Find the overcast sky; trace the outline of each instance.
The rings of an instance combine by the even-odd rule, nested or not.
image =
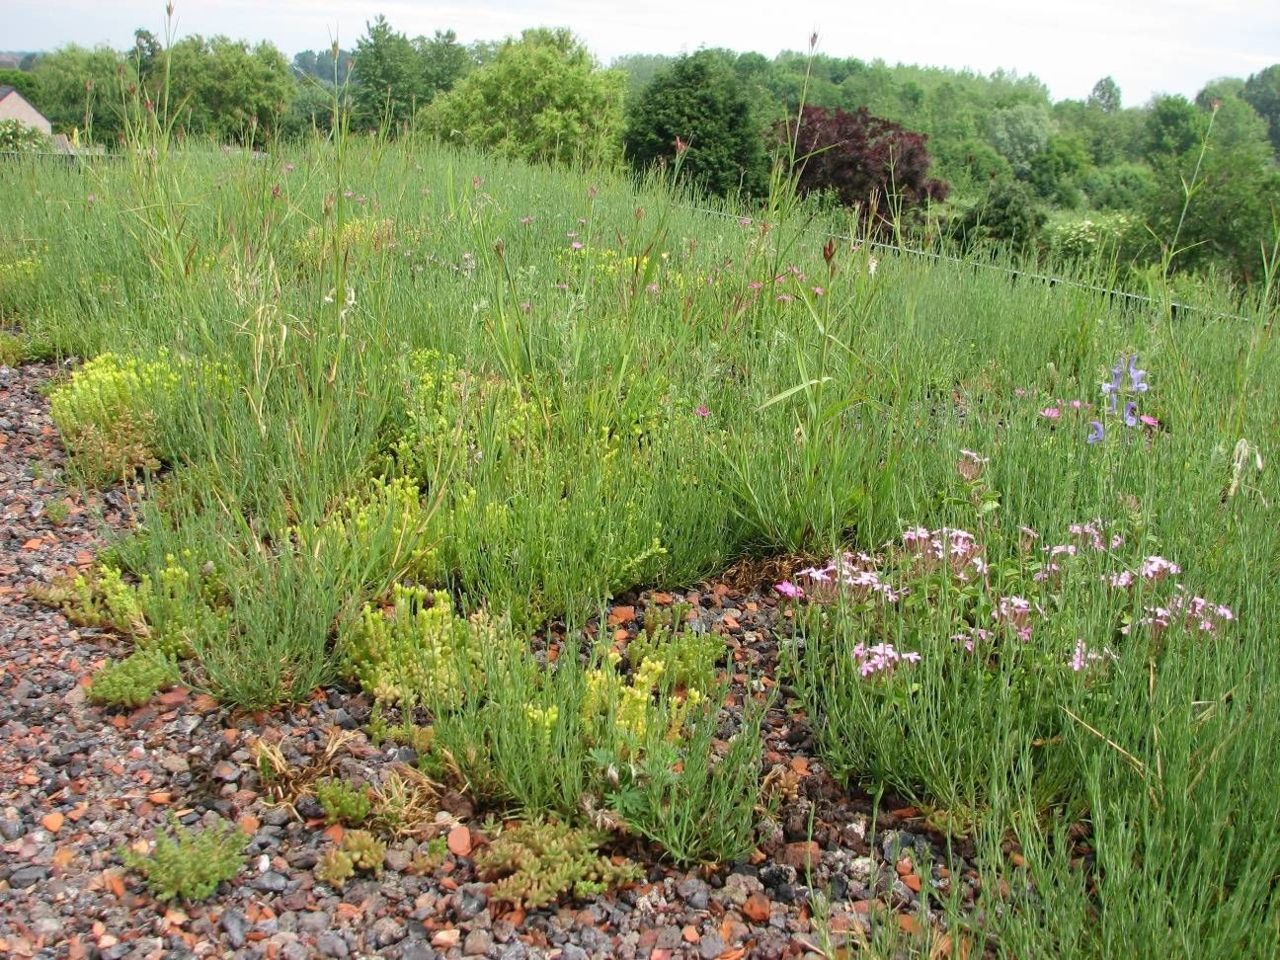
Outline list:
[[[631,52],[681,53],[712,45],[773,55],[782,49],[805,49],[811,31],[819,32],[819,50],[831,55],[991,71],[998,68],[1034,74],[1047,83],[1055,99],[1086,97],[1097,79],[1109,74],[1119,83],[1127,106],[1144,102],[1156,91],[1194,95],[1209,78],[1247,75],[1280,60],[1280,2],[1276,0],[1038,0],[878,0],[874,3],[851,0],[613,0],[480,0],[431,3],[408,0],[176,0],[177,35],[222,33],[239,38],[272,40],[289,56],[302,49],[327,47],[334,36],[349,48],[364,31],[365,22],[382,12],[396,28],[412,36],[452,28],[463,41],[501,38],[531,26],[569,26],[606,62]],[[163,2],[149,0],[5,0],[0,49],[49,49],[68,42],[128,47],[137,26],[162,33]]]

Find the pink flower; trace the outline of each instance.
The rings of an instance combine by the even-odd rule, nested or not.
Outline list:
[[[576,251],[584,248],[584,244],[582,242],[574,240],[570,245],[571,249]]]
[[[1117,659],[1113,652],[1107,649],[1100,653],[1089,649],[1082,639],[1077,639],[1074,651],[1069,663],[1072,670],[1076,672],[1083,672],[1090,664],[1107,659]]]
[[[1050,420],[1056,420],[1060,418],[1061,414],[1060,408],[1056,407],[1048,407],[1041,410],[1040,415]]]
[[[1121,571],[1104,577],[1104,581],[1114,588],[1123,589],[1127,588],[1133,584],[1135,580],[1134,574],[1128,570]]]
[[[790,581],[784,581],[774,585],[774,588],[779,594],[790,599],[796,600],[801,598],[805,595],[803,589]]]
[[[824,295],[825,291],[823,287],[819,286],[816,286],[812,288],[814,295],[820,297]]]
[[[1170,575],[1176,575],[1182,572],[1180,566],[1160,556],[1149,556],[1144,561],[1140,570],[1141,576],[1147,580],[1161,580]]]
[[[858,661],[860,673],[864,678],[880,672],[890,672],[897,663],[917,663],[921,661],[921,655],[917,652],[899,652],[892,644],[880,643],[869,647],[860,643],[852,651],[854,658]]]
[[[1158,419],[1149,415],[1141,414],[1138,419],[1144,425],[1154,428],[1159,427],[1160,423]]]
[[[707,418],[710,413],[709,408],[704,404],[697,406],[694,414],[700,418]]]

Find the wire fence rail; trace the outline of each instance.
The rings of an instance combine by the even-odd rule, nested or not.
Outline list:
[[[1025,280],[1044,283],[1052,288],[1058,285],[1091,292],[1107,297],[1113,303],[1154,308],[1168,306],[1172,318],[1181,314],[1201,314],[1210,319],[1253,322],[1253,318],[1240,314],[1223,312],[1204,307],[1172,301],[1166,302],[1151,296],[1124,291],[1058,275],[1041,273],[1000,264],[986,263],[974,258],[966,258],[838,233],[828,233],[829,237],[851,243],[860,243],[881,251],[1001,273],[1013,280]],[[738,219],[738,215],[723,211],[692,206],[685,208],[692,212],[728,219]]]

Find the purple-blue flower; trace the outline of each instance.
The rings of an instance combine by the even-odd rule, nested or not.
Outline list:
[[[1112,378],[1110,382],[1110,392],[1115,392],[1119,390],[1121,385],[1128,357],[1122,356],[1117,363],[1112,369]]]
[[[1100,421],[1094,421],[1090,422],[1090,432],[1085,441],[1090,444],[1095,444],[1102,441],[1105,437],[1105,433],[1103,425]]]
[[[1134,427],[1138,425],[1139,419],[1137,412],[1137,403],[1131,400],[1126,405],[1124,413],[1124,421],[1127,426]]]
[[[1134,354],[1128,361],[1128,370],[1132,392],[1144,393],[1149,389],[1149,385],[1145,381],[1146,371],[1142,370],[1137,367],[1138,355]]]

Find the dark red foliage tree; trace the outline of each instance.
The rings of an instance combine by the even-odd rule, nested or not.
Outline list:
[[[778,125],[777,134],[787,140],[794,138],[800,192],[830,191],[842,204],[858,207],[864,227],[879,232],[888,229],[898,216],[905,217],[929,201],[941,201],[949,194],[949,184],[928,175],[930,164],[926,135],[907,130],[895,122],[871,115],[864,107],[852,112],[807,105],[798,116]]]

